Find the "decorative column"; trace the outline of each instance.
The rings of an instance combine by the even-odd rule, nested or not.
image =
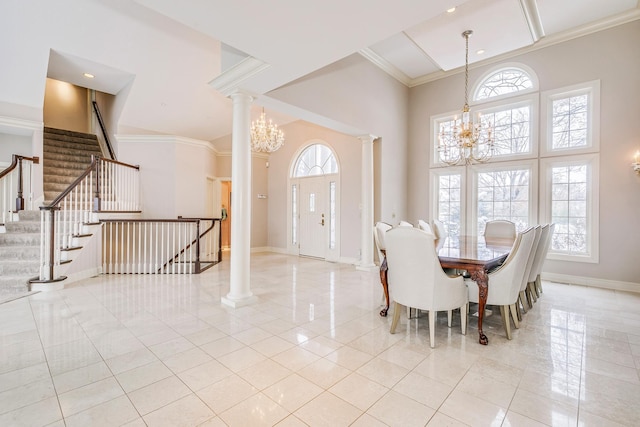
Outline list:
[[[355,268],[365,271],[374,271],[376,268],[373,258],[373,231],[374,221],[373,208],[374,190],[373,186],[374,180],[373,151],[373,142],[376,137],[372,135],[363,135],[358,137],[362,142],[362,152],[361,191],[361,255],[360,264]]]
[[[230,290],[226,297],[221,298],[221,303],[235,308],[253,303],[257,300],[250,288],[250,248],[251,226],[251,161],[250,138],[250,106],[253,99],[250,95],[237,91],[230,95],[233,103],[232,150],[232,176],[233,188],[231,201],[233,216],[231,226]]]

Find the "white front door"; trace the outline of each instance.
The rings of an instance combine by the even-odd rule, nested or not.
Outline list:
[[[299,240],[300,244],[299,251],[300,255],[321,258],[326,258],[328,219],[328,204],[326,182],[325,176],[319,176],[300,179],[300,197],[299,201],[300,215],[300,236]]]

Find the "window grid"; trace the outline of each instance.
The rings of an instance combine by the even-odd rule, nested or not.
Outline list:
[[[330,191],[330,213],[329,217],[330,225],[330,230],[329,249],[335,249],[336,245],[336,182],[331,180],[329,189]]]
[[[504,219],[515,223],[518,231],[524,230],[529,225],[530,209],[530,180],[531,174],[529,169],[514,169],[512,170],[477,172],[477,235],[483,235],[486,222],[493,220]]]
[[[295,247],[297,244],[298,215],[297,190],[297,185],[293,183],[292,188],[291,198],[292,208],[292,243]]]
[[[571,255],[589,255],[588,234],[588,190],[589,186],[588,177],[588,164],[557,166],[551,168],[551,210],[552,222],[556,224],[551,248],[553,252]]]
[[[461,174],[449,174],[438,176],[438,219],[444,223],[448,231],[451,236],[457,236],[460,234],[461,222],[461,206],[462,178]]]
[[[494,156],[503,156],[527,153],[531,152],[531,105],[513,107],[487,113],[482,113],[483,122],[493,123],[494,139]]]
[[[589,100],[588,94],[576,95],[552,100],[552,149],[562,149],[586,147],[588,143],[588,134],[589,122],[588,118]]]
[[[329,174],[338,172],[337,162],[331,149],[323,144],[313,144],[304,149],[302,153],[299,156],[293,170],[293,177],[302,177],[315,176]]]
[[[517,68],[508,68],[499,70],[485,78],[478,87],[475,93],[474,100],[483,100],[508,94],[517,92],[521,92],[533,88],[533,82],[530,76],[522,70]]]

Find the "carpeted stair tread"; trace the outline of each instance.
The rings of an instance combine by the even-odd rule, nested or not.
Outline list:
[[[71,153],[44,153],[43,159],[44,163],[50,163],[54,161],[63,161],[70,162],[87,163],[87,165],[91,163],[91,156],[93,155],[100,158],[101,153],[94,151],[83,151],[85,152]]]
[[[0,262],[7,260],[29,260],[38,259],[40,255],[40,245],[36,246],[24,246],[19,248],[12,246],[4,246],[0,247]]]
[[[0,236],[0,245],[9,246],[39,246],[41,237],[40,233],[2,233]]]
[[[0,265],[0,276],[5,277],[5,276],[14,277],[22,277],[25,275],[37,275],[39,271],[39,266],[40,264],[39,260],[28,260],[20,259],[18,260],[4,260]]]
[[[39,233],[41,228],[40,220],[39,217],[37,221],[21,221],[9,222],[5,224],[5,228],[7,233]]]

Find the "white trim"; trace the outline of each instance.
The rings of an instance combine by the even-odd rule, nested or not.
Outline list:
[[[470,70],[501,62],[528,53],[552,46],[628,23],[640,19],[640,8],[634,8],[632,10],[569,30],[564,32],[546,36],[542,38],[534,44],[481,61],[469,65]],[[410,88],[418,86],[452,76],[456,74],[460,74],[464,72],[464,66],[451,70],[445,71],[441,70],[412,79],[407,84],[400,80],[399,81]],[[389,73],[387,68],[380,68],[395,78],[393,74]],[[377,66],[379,66],[378,62],[371,61]],[[366,58],[370,60],[367,55],[362,55]]]
[[[588,240],[587,244],[590,255],[570,255],[562,253],[554,253],[550,247],[547,258],[555,260],[592,263],[599,263],[599,154],[594,153],[571,156],[557,157],[551,157],[540,159],[540,214],[541,222],[552,222],[551,207],[551,203],[550,199],[551,195],[551,169],[555,166],[563,166],[588,164],[588,172],[589,188],[586,190],[588,198],[587,210],[588,220],[586,233]]]
[[[360,55],[367,59],[379,68],[406,86],[411,87],[412,79],[394,65],[378,54],[370,48],[364,48],[359,51]]]
[[[35,121],[16,118],[5,116],[0,116],[0,133],[10,134],[14,135],[31,136],[34,132],[43,130],[44,126],[43,122],[39,122]]]
[[[592,287],[638,293],[640,293],[640,283],[629,282],[595,278],[554,273],[542,272],[541,277],[542,280],[572,285]]]
[[[251,77],[270,67],[270,64],[264,62],[253,57],[249,56],[224,72],[209,82],[209,85],[226,96],[230,96],[239,87],[242,82]]]
[[[440,168],[435,168],[430,171],[430,209],[431,209],[430,216],[431,219],[439,219],[439,177],[446,175],[460,175],[460,222],[459,226],[461,235],[466,235],[466,213],[467,199],[466,195],[467,185],[467,168],[463,166],[456,166],[458,167]]]
[[[527,65],[517,62],[508,62],[495,65],[483,73],[480,77],[476,79],[472,87],[471,93],[472,93],[471,101],[477,103],[487,103],[500,100],[507,98],[513,98],[539,91],[539,81],[537,75],[533,69]],[[532,88],[520,90],[491,97],[478,100],[477,97],[479,88],[485,81],[488,77],[493,75],[498,72],[507,69],[516,69],[521,71],[528,76],[532,83]]]
[[[289,252],[286,248],[282,248],[268,246],[267,247],[252,248],[251,253],[269,252],[276,253],[280,254],[293,256],[297,257],[298,255],[297,253],[293,253]],[[325,260],[327,262],[336,262],[342,264],[357,265],[359,264],[359,260],[355,258],[349,257],[339,257],[337,261]]]
[[[529,178],[529,185],[528,200],[529,204],[528,213],[528,224],[533,225],[537,224],[538,202],[538,159],[531,159],[525,160],[495,163],[491,163],[471,166],[467,178],[467,188],[468,204],[469,208],[466,215],[467,221],[466,228],[467,234],[476,235],[478,231],[477,229],[478,217],[477,209],[478,205],[478,193],[477,188],[478,182],[477,177],[478,173],[484,173],[497,171],[528,170],[530,175]]]
[[[585,153],[590,153],[599,151],[600,141],[600,79],[586,82],[542,92],[541,97],[541,115],[544,128],[540,136],[540,157],[571,155]],[[589,95],[588,116],[588,126],[587,146],[583,147],[572,147],[560,149],[551,149],[553,124],[551,103],[555,100],[567,98],[581,94],[585,94]]]
[[[490,98],[485,102],[474,105],[470,112],[474,122],[479,114],[483,114],[526,106],[530,106],[530,131],[529,152],[505,155],[494,155],[488,164],[490,164],[521,159],[538,158],[538,147],[539,111],[539,97],[537,92],[533,92],[523,95],[519,94],[511,97],[507,100],[503,99]],[[431,116],[430,121],[431,130],[430,137],[430,168],[448,167],[445,163],[440,161],[437,145],[440,129],[439,123],[451,120],[462,113],[459,111],[454,111]]]
[[[129,143],[169,143],[187,145],[202,147],[211,150],[217,155],[219,155],[218,151],[212,143],[208,141],[199,140],[175,135],[128,135],[115,135],[118,142]]]

